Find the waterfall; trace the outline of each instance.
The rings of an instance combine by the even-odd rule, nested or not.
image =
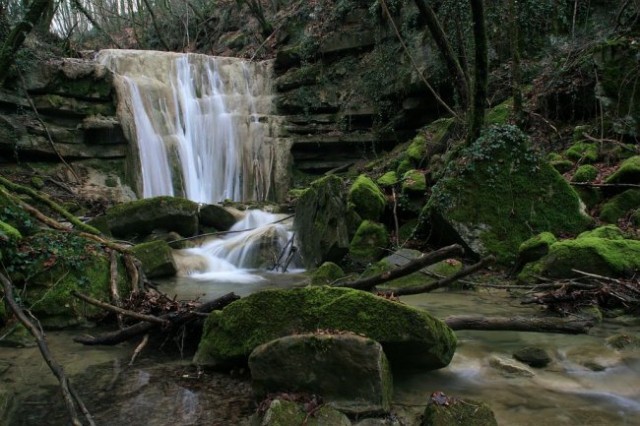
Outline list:
[[[197,202],[211,204],[229,199],[234,201],[265,200],[273,197],[272,183],[278,180],[287,181],[281,177],[289,162],[290,142],[276,137],[274,130],[278,120],[272,115],[271,66],[269,62],[254,63],[235,58],[210,57],[205,55],[133,50],[102,50],[97,59],[114,73],[114,82],[118,96],[118,114],[124,131],[137,148],[132,154],[139,164],[139,180],[136,184],[138,192],[145,198],[163,195],[181,196]],[[262,279],[251,272],[257,269],[271,269],[286,262],[292,250],[291,222],[283,223],[285,216],[251,210],[225,235],[205,241],[200,247],[174,251],[174,258],[184,275],[207,281],[252,282]]]
[[[271,196],[278,141],[272,130],[271,64],[267,62],[254,63],[235,58],[217,57],[195,54],[125,50],[102,50],[97,59],[114,73],[119,100],[119,114],[125,131],[133,141],[137,141],[137,156],[140,164],[142,196],[177,195],[202,203],[215,203],[228,199],[233,201],[268,200]]]

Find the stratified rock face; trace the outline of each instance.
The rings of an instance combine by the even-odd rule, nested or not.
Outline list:
[[[254,390],[259,398],[274,392],[303,392],[322,396],[324,402],[342,411],[352,414],[382,413],[390,411],[392,391],[392,379],[387,360],[381,345],[371,339],[348,333],[346,334],[306,334],[286,336],[259,346],[250,354],[249,363]]]
[[[296,206],[294,226],[297,233],[297,237],[301,244],[301,252],[305,267],[310,268],[316,267],[327,261],[339,262],[348,250],[350,241],[349,239],[348,212],[343,181],[338,177],[329,175],[312,183],[299,199]]]
[[[433,188],[433,193],[422,214],[422,221],[430,223],[434,236],[442,240],[460,242],[478,256],[493,254],[504,264],[515,259],[520,244],[537,233],[548,231],[554,234],[569,233],[576,234],[584,230],[591,221],[582,210],[578,196],[557,171],[539,157],[529,146],[528,138],[515,126],[493,126],[469,147],[460,153],[456,160],[451,162],[444,175]]]
[[[198,229],[198,205],[194,202],[185,199],[173,197],[155,197],[148,199],[135,201],[115,206],[107,210],[106,215],[90,222],[98,227],[104,232],[108,232],[117,237],[134,239],[146,236],[154,230],[174,231],[183,236],[194,236]]]
[[[428,370],[437,369],[448,365],[455,350],[457,340],[454,333],[441,321],[423,311],[360,291],[346,288],[308,287],[299,289],[262,291],[233,303],[221,311],[213,312],[206,320],[204,333],[193,362],[206,366],[221,366],[244,363],[255,348],[274,339],[297,333],[311,332],[321,329],[348,331],[366,336],[381,343],[392,367]]]

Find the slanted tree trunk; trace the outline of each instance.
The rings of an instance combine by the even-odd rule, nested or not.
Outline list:
[[[39,22],[51,5],[53,0],[33,0],[22,20],[15,25],[8,35],[0,49],[0,86],[3,84],[8,75],[15,58],[15,54],[22,45],[26,37]]]
[[[444,31],[432,7],[427,4],[425,0],[415,0],[415,3],[421,15],[425,20],[427,27],[438,47],[449,72],[454,79],[456,89],[460,97],[461,106],[466,108],[469,104],[469,79],[457,58],[457,56],[452,48]]]
[[[521,82],[520,61],[520,45],[517,13],[516,0],[509,0],[509,33],[511,53],[512,62],[511,67],[511,81],[513,100],[513,114],[519,122],[522,114],[522,92],[520,86]]]
[[[469,145],[479,137],[484,123],[487,93],[488,77],[488,45],[486,32],[484,8],[483,0],[470,0],[472,15],[472,21],[475,44],[475,55],[473,100],[471,108],[469,131],[467,141]]]

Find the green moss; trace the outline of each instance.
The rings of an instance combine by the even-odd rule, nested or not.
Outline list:
[[[5,240],[13,239],[14,240],[18,240],[22,238],[21,233],[17,229],[10,225],[0,220],[0,240],[4,239]]]
[[[45,184],[42,178],[37,176],[33,176],[35,177],[32,177],[30,183],[32,187],[39,190],[43,188],[44,188]]]
[[[572,269],[613,277],[631,274],[640,270],[640,241],[634,240],[615,240],[592,237],[582,237],[577,239],[562,241],[552,245],[549,254],[540,260],[542,264],[542,271],[545,276],[561,278],[576,276]]]
[[[402,160],[401,160],[396,169],[396,174],[400,176],[404,175],[407,171],[411,170],[413,167],[412,163],[408,160],[404,159]]]
[[[567,158],[577,162],[586,163],[592,163],[597,161],[598,157],[598,147],[595,143],[581,142],[577,142],[567,149],[564,154]]]
[[[136,245],[131,248],[132,254],[141,262],[143,270],[147,277],[151,278],[167,276],[172,276],[176,274],[177,270],[173,257],[171,248],[167,242],[162,240],[157,240]]]
[[[521,254],[528,251],[534,250],[542,246],[549,247],[557,241],[556,237],[552,233],[548,232],[543,232],[525,241],[520,245],[518,249],[518,253]]]
[[[426,267],[422,270],[384,283],[376,287],[381,290],[391,290],[421,286],[437,281],[439,278],[448,277],[460,271],[463,267],[462,263],[454,259],[448,259]],[[369,266],[362,275],[363,278],[378,275],[398,268],[390,264],[387,260],[384,259]]]
[[[617,223],[618,220],[626,215],[630,211],[640,207],[640,189],[629,189],[615,196],[604,204],[602,207],[599,217],[602,221],[610,223]]]
[[[360,175],[352,185],[349,191],[348,198],[349,203],[354,206],[354,210],[358,213],[361,218],[375,221],[379,219],[385,209],[386,201],[384,195],[375,183],[367,175]]]
[[[564,159],[559,159],[561,160],[554,160],[550,162],[551,166],[560,173],[565,173],[569,171],[574,167],[574,163],[572,161]]]
[[[381,257],[389,243],[389,236],[384,226],[380,224],[365,219],[358,228],[350,244],[350,254],[353,259],[360,263],[367,263],[375,261]]]
[[[402,182],[402,193],[410,193],[425,194],[427,187],[425,177],[423,173],[418,170],[409,170],[403,175]]]
[[[319,268],[314,271],[311,277],[311,285],[327,285],[331,284],[345,275],[341,267],[336,264],[332,262],[324,262]]]
[[[456,335],[443,323],[423,311],[378,297],[369,293],[345,288],[317,287],[308,287],[288,290],[268,290],[253,294],[229,305],[222,310],[213,312],[206,320],[202,339],[194,360],[196,364],[221,366],[245,361],[256,346],[282,336],[325,329],[349,331],[366,336],[382,344],[392,366],[407,363],[424,368],[439,368],[449,363],[456,346]]]
[[[451,161],[444,175],[432,189],[432,194],[422,214],[422,221],[431,223],[437,236],[449,241],[456,238],[444,233],[455,231],[475,252],[483,255],[489,253],[495,254],[499,262],[507,263],[513,260],[521,243],[537,233],[546,231],[556,234],[582,232],[592,221],[582,212],[579,198],[563,178],[547,163],[541,160],[529,145],[528,139],[516,126],[502,126],[489,129],[471,146],[460,153],[456,160]]]
[[[640,182],[640,156],[634,156],[624,161],[616,171],[606,179],[606,183],[611,184],[618,183],[622,183],[635,184]]]
[[[399,180],[397,175],[395,171],[389,171],[376,180],[377,184],[382,187],[389,187],[395,185],[398,181]]]
[[[400,243],[409,240],[413,235],[415,229],[418,224],[418,219],[416,218],[408,221],[400,226],[398,234],[398,239]]]
[[[509,97],[509,99],[494,107],[487,111],[485,119],[485,125],[499,125],[506,124],[512,112],[513,108],[513,99]]]
[[[590,164],[586,164],[579,167],[575,172],[572,178],[572,182],[590,182],[594,181],[597,177],[599,172],[597,168]]]
[[[592,230],[586,231],[578,235],[576,238],[601,238],[615,240],[622,240],[627,237],[623,231],[619,227],[615,225],[604,225],[606,226],[601,226]]]
[[[640,227],[640,209],[635,209],[630,215],[630,220],[633,225],[637,227]]]
[[[599,188],[589,187],[574,187],[574,189],[580,198],[583,202],[589,211],[601,203],[603,197],[602,192]]]
[[[424,157],[426,153],[426,140],[424,135],[420,134],[415,137],[405,152],[406,156],[413,164],[418,165]]]

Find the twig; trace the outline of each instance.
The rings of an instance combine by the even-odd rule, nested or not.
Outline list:
[[[132,366],[136,358],[144,348],[147,344],[149,339],[149,333],[145,334],[142,340],[136,348],[133,353],[130,361],[128,365]]]
[[[0,272],[0,280],[4,289],[5,299],[9,307],[19,320],[29,331],[35,339],[43,358],[60,383],[62,394],[73,425],[76,426],[83,426],[76,409],[75,404],[79,405],[90,425],[95,426],[91,416],[88,412],[79,398],[70,388],[70,383],[65,374],[63,367],[53,358],[46,342],[45,337],[39,328],[35,326],[16,302],[13,295],[13,285],[5,275]]]
[[[116,307],[121,308],[121,301],[118,290],[117,283],[118,278],[117,265],[117,253],[111,249],[110,254],[110,286],[111,298],[113,303]],[[116,313],[117,317],[118,326],[120,329],[124,328],[123,315],[120,313]]]

